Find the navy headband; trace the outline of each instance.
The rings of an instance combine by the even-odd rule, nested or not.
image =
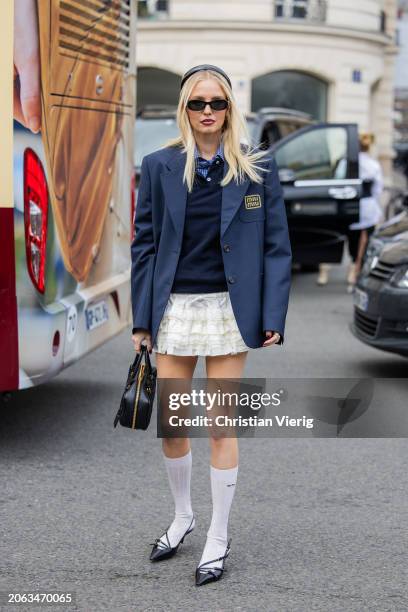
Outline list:
[[[181,82],[180,89],[182,88],[186,80],[190,77],[197,72],[205,70],[211,70],[216,72],[225,78],[231,89],[232,87],[231,82],[227,74],[220,68],[216,66],[208,64],[203,64],[194,67],[188,70],[184,75]]]

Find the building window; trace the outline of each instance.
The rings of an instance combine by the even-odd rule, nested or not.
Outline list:
[[[178,103],[181,75],[166,70],[148,66],[138,66],[137,87],[137,111],[159,105],[176,108]]]
[[[138,18],[154,18],[168,17],[169,9],[169,0],[138,0]]]
[[[380,31],[383,33],[387,32],[386,31],[386,12],[382,10],[380,13]]]
[[[326,0],[274,0],[273,4],[274,8],[274,17],[277,19],[300,19],[308,21],[323,22],[326,20],[326,12],[327,4]]]
[[[327,121],[327,97],[328,87],[325,81],[315,76],[300,71],[290,70],[281,70],[258,76],[252,80],[252,93],[251,110],[255,112],[264,107],[270,107],[285,108],[305,112],[318,121]]]
[[[362,82],[362,75],[361,70],[355,69],[352,72],[352,81],[355,82],[359,83]]]

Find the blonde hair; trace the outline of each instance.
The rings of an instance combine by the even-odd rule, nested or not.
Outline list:
[[[375,138],[373,133],[366,132],[362,132],[359,134],[359,138],[360,150],[366,152],[368,152],[369,151],[371,146],[374,142]]]
[[[266,171],[265,167],[256,165],[257,161],[268,155],[268,151],[258,150],[250,144],[245,151],[241,149],[241,139],[243,138],[250,143],[250,137],[245,118],[236,103],[232,90],[225,79],[219,74],[211,70],[203,70],[194,74],[186,81],[181,90],[177,110],[177,122],[180,132],[178,137],[166,141],[163,147],[179,147],[187,154],[183,177],[183,182],[187,183],[188,191],[192,192],[195,174],[195,161],[194,154],[196,145],[186,108],[187,103],[196,84],[200,81],[212,78],[218,82],[229,102],[222,130],[222,139],[224,151],[224,156],[229,166],[228,172],[220,184],[224,186],[234,179],[237,183],[241,183],[248,177],[255,182],[261,183],[263,179],[257,170]]]

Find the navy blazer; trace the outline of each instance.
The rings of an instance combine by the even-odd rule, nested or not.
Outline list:
[[[290,289],[292,256],[283,193],[274,156],[268,155],[257,163],[268,166],[268,173],[262,172],[264,183],[255,183],[248,178],[239,185],[233,180],[222,188],[222,203],[220,233],[220,245],[232,308],[244,342],[249,348],[260,348],[266,339],[264,332],[268,330],[279,331],[281,338],[279,345],[283,343],[284,332]],[[181,250],[188,188],[182,180],[186,157],[180,147],[167,147],[146,155],[142,160],[140,181],[135,216],[135,234],[131,247],[131,289],[133,328],[142,328],[150,331],[153,346],[169,298]],[[228,164],[225,159],[223,177],[228,172]]]

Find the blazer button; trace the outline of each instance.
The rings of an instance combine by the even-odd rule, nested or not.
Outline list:
[[[224,244],[223,249],[225,252],[229,252],[230,250],[230,245],[226,244]]]
[[[235,281],[235,277],[233,276],[229,276],[228,278],[228,282],[231,284],[233,284]]]

